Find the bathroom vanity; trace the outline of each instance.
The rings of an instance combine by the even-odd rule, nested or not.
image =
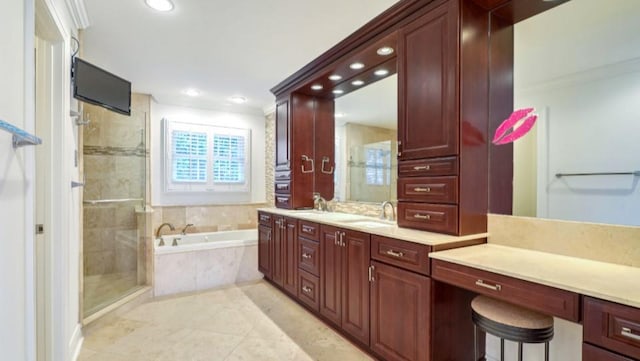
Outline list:
[[[392,223],[358,215],[304,210],[300,211],[266,208],[259,211],[259,269],[269,281],[329,325],[366,351],[385,360],[463,360],[473,352],[473,336],[470,316],[470,300],[475,294],[459,287],[436,281],[432,278],[429,254],[433,252],[484,243],[486,233],[461,237],[401,228]]]

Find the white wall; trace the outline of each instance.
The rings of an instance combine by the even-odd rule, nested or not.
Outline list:
[[[2,247],[0,258],[0,350],[2,360],[35,360],[35,306],[34,187],[35,167],[33,146],[12,150],[10,134],[0,131],[0,240]],[[69,189],[70,180],[78,178],[77,171],[73,166],[72,157],[76,147],[76,134],[69,119],[70,93],[69,77],[70,55],[69,37],[73,28],[64,0],[43,0],[38,6],[48,8],[57,26],[62,27],[63,39],[60,66],[52,71],[61,79],[61,86],[55,93],[62,113],[52,114],[51,120],[54,124],[54,138],[50,140],[51,151],[58,155],[60,160],[55,166],[57,173],[52,183],[60,186],[55,189],[54,201],[50,206],[57,213],[59,221],[52,228],[52,241],[56,250],[52,258],[51,286],[54,291],[51,302],[53,354],[52,360],[66,361],[71,359],[80,342],[79,321],[79,206],[79,192]],[[35,128],[34,56],[35,16],[36,0],[5,0],[0,13],[2,28],[0,35],[0,69],[0,118],[32,132]]]
[[[624,176],[600,176],[556,178],[555,173],[612,172],[640,170],[637,154],[640,154],[640,144],[637,140],[640,128],[640,39],[637,35],[640,31],[640,3],[636,0],[616,0],[616,6],[608,6],[597,0],[583,0],[566,3],[554,10],[516,25],[515,34],[515,108],[534,106],[540,115],[537,127],[537,134],[521,141],[515,148],[514,201],[526,201],[513,206],[522,215],[537,209],[537,216],[560,219],[633,225],[640,225],[640,177]]]
[[[261,115],[227,112],[161,104],[151,101],[151,145],[150,149],[151,169],[152,206],[182,205],[227,204],[246,203],[265,203],[265,118]],[[164,191],[163,160],[163,118],[189,122],[239,128],[251,128],[251,193],[219,193],[211,194],[201,193],[193,195],[182,193],[168,193]]]
[[[25,150],[14,151],[11,147],[11,135],[0,130],[0,241],[2,249],[0,253],[0,332],[0,349],[4,360],[25,360],[27,355],[26,312],[26,235],[25,230],[27,205],[25,204],[30,180],[25,172]],[[22,0],[8,0],[3,2],[0,18],[1,29],[0,34],[0,76],[2,82],[0,89],[0,119],[10,122],[19,127],[33,127],[33,120],[25,120],[25,52],[24,11],[25,5]]]

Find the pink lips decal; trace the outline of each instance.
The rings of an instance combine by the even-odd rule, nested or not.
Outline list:
[[[535,108],[527,108],[514,111],[496,130],[492,144],[501,145],[513,142],[527,134],[531,129],[535,123],[538,117],[536,114],[529,115]],[[517,123],[524,118],[526,119],[516,128],[514,128]],[[509,134],[506,132],[513,127],[513,131]]]

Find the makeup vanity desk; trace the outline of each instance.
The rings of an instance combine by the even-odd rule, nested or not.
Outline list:
[[[617,361],[640,360],[640,268],[627,266],[488,243],[479,245],[432,253],[432,279],[513,303],[560,318],[583,324],[583,361]]]

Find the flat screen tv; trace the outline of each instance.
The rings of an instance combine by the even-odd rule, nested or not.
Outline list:
[[[100,106],[125,115],[130,115],[131,95],[131,84],[130,82],[102,69],[79,58],[75,57],[73,63],[73,95],[76,99]]]

